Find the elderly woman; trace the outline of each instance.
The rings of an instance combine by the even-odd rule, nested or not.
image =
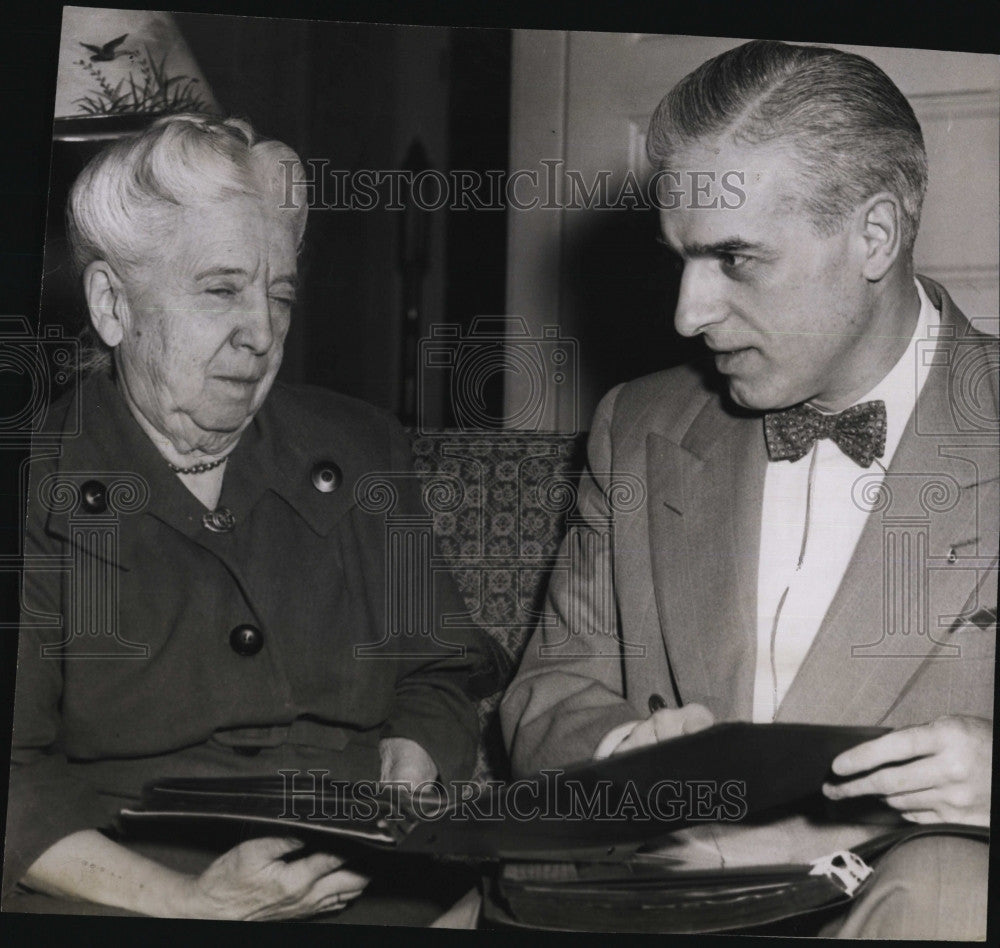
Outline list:
[[[340,907],[359,894],[369,880],[331,853],[294,857],[295,839],[260,838],[208,856],[185,844],[143,846],[116,833],[115,815],[148,781],[165,777],[272,775],[283,769],[322,769],[337,779],[446,780],[471,776],[479,734],[473,698],[492,674],[481,638],[439,627],[399,649],[387,648],[385,521],[359,508],[353,487],[366,473],[406,471],[410,448],[401,427],[382,410],[324,391],[275,383],[294,302],[306,209],[286,206],[281,162],[298,160],[284,144],[259,140],[246,122],[178,114],[106,149],[82,172],[70,195],[69,230],[94,330],[105,355],[71,396],[50,410],[48,440],[61,446],[38,455],[32,466],[5,869],[6,909],[27,910],[46,894],[65,911],[69,899],[159,916],[265,919],[306,916]],[[90,613],[95,593],[80,576],[99,576],[111,610],[97,621]],[[85,538],[111,516],[114,542],[96,547]],[[463,611],[449,585],[439,590],[437,614]],[[76,509],[59,506],[60,486],[75,485]],[[126,484],[129,502],[115,504],[116,484]]]

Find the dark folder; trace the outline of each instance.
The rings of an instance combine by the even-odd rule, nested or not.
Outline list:
[[[753,724],[733,722],[598,761],[542,772],[529,779],[479,788],[469,784],[444,790],[428,787],[416,796],[370,784],[346,784],[315,773],[286,773],[247,778],[167,779],[145,786],[141,805],[121,811],[124,827],[139,832],[143,824],[173,822],[180,824],[230,823],[242,831],[278,832],[347,843],[383,850],[485,860],[513,859],[624,858],[642,844],[694,823],[723,819],[732,821],[815,794],[830,775],[830,762],[842,751],[884,733],[887,729],[793,724]]]
[[[713,932],[745,929],[848,901],[866,886],[873,870],[866,862],[917,836],[944,832],[988,840],[989,829],[948,824],[899,826],[850,850],[808,864],[702,867],[655,852],[657,840],[694,823],[721,820],[735,822],[780,808],[808,807],[831,774],[830,763],[842,751],[888,732],[887,728],[775,724],[723,723],[705,730],[599,761],[539,773],[530,779],[495,785],[428,786],[411,795],[399,786],[338,782],[317,771],[281,773],[241,779],[168,779],[145,786],[141,805],[121,811],[125,830],[138,833],[150,828],[197,835],[207,829],[226,828],[242,839],[249,835],[302,835],[313,850],[327,846],[346,856],[353,848],[479,863],[484,877],[483,917],[488,926],[585,931]]]

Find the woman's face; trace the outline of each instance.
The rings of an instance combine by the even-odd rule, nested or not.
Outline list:
[[[205,206],[172,210],[167,232],[144,262],[121,275],[124,294],[124,334],[116,350],[116,364],[133,406],[181,452],[221,453],[231,447],[265,400],[280,365],[295,294],[297,234],[291,216],[267,207],[259,197],[239,196]]]

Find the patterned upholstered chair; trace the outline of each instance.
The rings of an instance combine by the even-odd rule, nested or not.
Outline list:
[[[417,436],[414,440],[415,467],[423,483],[424,505],[429,518],[431,568],[452,571],[469,611],[466,617],[456,617],[459,624],[475,623],[490,634],[505,683],[513,676],[529,636],[536,623],[547,581],[573,509],[584,441],[578,437],[515,434],[495,431],[459,432]],[[496,711],[503,691],[479,703],[484,735],[477,770],[477,779],[504,778],[509,773]]]

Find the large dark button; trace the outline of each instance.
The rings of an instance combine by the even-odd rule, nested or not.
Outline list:
[[[662,696],[656,693],[649,696],[648,702],[649,712],[652,714],[666,707],[666,702]]]
[[[341,470],[333,461],[322,461],[313,466],[311,477],[313,485],[319,492],[328,493],[335,491],[342,484],[343,476]]]
[[[84,483],[81,487],[82,506],[88,513],[97,514],[107,512],[107,488],[101,481],[91,480]]]
[[[235,527],[236,521],[235,515],[228,508],[223,506],[211,511],[207,512],[203,515],[202,522],[204,527],[212,532],[219,533],[224,533],[232,531]]]
[[[259,652],[263,646],[263,633],[256,627],[249,624],[236,626],[231,632],[229,639],[232,649],[238,654],[245,657],[253,656]]]

